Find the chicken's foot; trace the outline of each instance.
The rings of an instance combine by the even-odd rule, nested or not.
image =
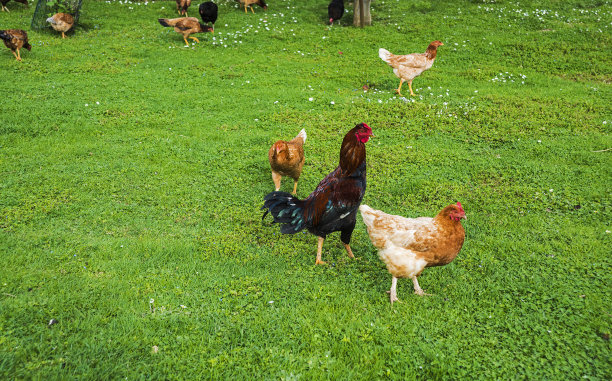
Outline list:
[[[281,186],[281,183],[282,175],[274,171],[272,171],[272,175],[273,181],[275,185],[275,191],[279,191]]]
[[[194,40],[199,43],[200,43],[199,39],[195,38],[197,37],[190,36],[189,38]]]
[[[411,96],[415,96],[415,95],[413,91],[411,86],[412,82],[412,80],[407,84],[409,84],[410,94]]]
[[[397,279],[398,278],[394,277],[392,279],[392,285],[389,291],[386,292],[389,294],[390,294],[390,302],[392,306],[395,300],[400,303],[402,302],[397,298],[396,287],[397,289]]]
[[[254,14],[254,11],[252,6],[249,6],[249,7],[253,14]]]
[[[346,250],[349,257],[351,258],[355,258],[355,256],[353,254],[349,244],[347,244],[343,243],[344,246]]]
[[[3,5],[2,7],[2,11],[5,11],[10,13],[10,11],[7,7]]]
[[[65,39],[66,37],[64,32],[62,32],[62,39]]]
[[[395,92],[401,96],[402,96],[401,92],[401,88],[404,81],[405,80],[400,78],[400,83],[398,89],[395,90]]]
[[[19,49],[15,49],[17,50],[17,55],[16,57],[18,61],[22,61],[21,57],[20,56],[20,51]]]
[[[189,43],[186,37],[184,35],[184,40],[186,45],[187,45],[188,47]]]
[[[294,186],[292,194],[295,196],[297,196],[297,187],[298,181],[296,180],[294,180]]]
[[[416,276],[412,277],[415,293],[416,294],[420,296],[430,295],[432,294],[425,293],[420,287]]]
[[[321,237],[318,238],[318,242],[317,255],[315,265],[324,264],[326,264],[326,262],[322,261],[321,258],[323,242],[324,242],[325,238]]]

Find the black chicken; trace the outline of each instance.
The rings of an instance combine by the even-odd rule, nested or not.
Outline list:
[[[218,17],[218,7],[215,3],[211,1],[203,2],[199,7],[199,12],[203,22],[205,24],[210,22],[214,25]]]
[[[345,10],[344,5],[344,0],[332,0],[329,5],[328,8],[328,13],[330,25],[333,25],[334,21],[341,19],[343,15]]]
[[[305,229],[319,237],[317,255],[315,264],[324,264],[321,257],[323,243],[327,235],[336,231],[341,231],[341,239],[350,258],[354,258],[350,245],[351,236],[355,226],[357,212],[366,190],[366,153],[365,144],[372,135],[372,130],[365,122],[357,125],[346,134],[341,145],[339,166],[322,180],[314,191],[304,200],[300,200],[288,193],[278,191],[267,194],[264,198],[264,205],[261,209],[267,209],[262,218],[266,216],[268,212],[273,216],[275,223],[281,223],[281,233],[288,234],[293,234]]]

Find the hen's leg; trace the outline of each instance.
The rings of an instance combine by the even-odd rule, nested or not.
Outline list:
[[[425,293],[420,287],[417,278],[417,276],[413,276],[415,277],[412,277],[415,293],[416,294],[421,296],[428,295],[432,295]]]
[[[321,258],[323,242],[324,242],[325,238],[321,237],[318,237],[318,244],[317,255],[315,265],[322,264],[326,264],[326,262],[322,261]]]
[[[409,83],[409,87],[411,96],[415,96],[414,92],[413,91],[411,86],[412,82],[412,79]]]
[[[254,11],[252,6],[250,6],[250,8],[253,14],[254,14]]]
[[[398,88],[397,90],[396,88],[396,93],[397,93],[401,96],[402,96],[401,92],[401,88],[404,81],[404,80],[400,78],[400,84]]]
[[[17,50],[17,59],[18,61],[22,61],[22,60],[20,56],[20,51],[19,49],[15,49]]]
[[[345,244],[343,243],[349,257],[351,258],[355,258],[353,254],[349,244]]]
[[[199,39],[195,38],[197,37],[190,36],[189,38],[194,40],[199,43],[200,42]]]
[[[278,191],[280,190],[282,176],[278,173],[274,171],[272,171],[272,175],[273,181],[275,185],[275,190]]]
[[[298,181],[296,180],[294,180],[294,188],[292,193],[295,197],[297,194],[297,187]]]
[[[62,32],[62,39],[65,39],[66,37],[64,32]]]
[[[186,36],[184,34],[183,38],[184,37],[185,44],[188,45],[189,45],[189,43]]]
[[[10,11],[7,7],[3,5],[2,7],[2,11],[6,11],[10,13]]]
[[[394,302],[395,301],[400,302],[398,298],[397,299],[396,289],[397,279],[394,275],[392,279],[392,284],[390,290],[386,292],[390,294],[390,302],[392,306]]]
[[[247,6],[245,1],[245,14],[248,14],[247,10]]]

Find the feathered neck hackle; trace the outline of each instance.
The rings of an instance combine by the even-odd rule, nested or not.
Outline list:
[[[428,47],[426,51],[426,53],[427,59],[431,60],[435,59],[437,54],[437,48],[439,47],[432,42]]]
[[[361,142],[357,136],[358,131],[364,128],[364,124],[360,123],[348,132],[344,137],[341,147],[339,165],[344,176],[350,176],[366,159],[366,152],[365,143]]]

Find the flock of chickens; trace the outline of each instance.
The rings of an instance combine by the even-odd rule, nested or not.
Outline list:
[[[457,256],[464,242],[465,233],[460,221],[467,217],[460,203],[448,205],[434,217],[407,218],[388,214],[361,204],[366,188],[366,144],[373,135],[372,130],[366,123],[360,123],[346,133],[341,145],[338,166],[321,181],[313,192],[304,201],[297,198],[297,186],[305,159],[303,146],[307,138],[306,131],[302,130],[295,138],[289,141],[279,140],[273,144],[268,153],[275,190],[264,197],[264,217],[270,212],[275,223],[281,223],[281,233],[293,234],[305,229],[319,238],[315,264],[322,264],[322,246],[327,235],[337,231],[349,257],[354,258],[350,243],[359,209],[371,240],[392,276],[392,285],[389,291],[391,304],[397,300],[396,285],[398,278],[412,278],[416,295],[426,295],[419,285],[417,278],[426,267],[445,265],[449,263]],[[396,92],[401,95],[401,86],[406,81],[413,96],[412,79],[433,66],[438,47],[444,45],[439,41],[433,41],[425,52],[406,55],[395,55],[381,48],[378,56],[393,68],[393,72],[401,81]],[[176,0],[178,13],[186,17],[158,20],[163,27],[173,27],[176,32],[182,34],[186,45],[189,38],[199,42],[192,34],[204,32],[214,33],[214,25],[218,16],[218,6],[211,1],[200,4],[199,11],[203,24],[187,13],[192,0]],[[17,29],[0,30],[0,38],[21,62],[20,48],[31,50],[26,31]],[[74,26],[74,17],[66,13],[58,13],[47,19],[51,26],[65,38],[65,33]],[[343,0],[332,0],[328,7],[329,24],[339,20],[345,12]],[[292,194],[280,191],[282,176],[293,178],[294,185]],[[267,10],[267,4],[262,0],[238,0],[244,7],[245,12],[255,4]],[[8,0],[0,0],[3,11]]]
[[[339,165],[321,181],[313,192],[303,201],[296,197],[297,185],[305,159],[303,146],[307,136],[304,129],[291,141],[276,141],[267,153],[276,190],[264,196],[264,218],[270,212],[275,223],[281,223],[281,233],[294,234],[305,229],[319,238],[315,264],[322,264],[322,246],[327,235],[337,231],[349,257],[355,258],[349,243],[356,223],[357,210],[360,211],[372,244],[378,249],[380,258],[385,262],[392,277],[392,285],[389,291],[391,304],[398,300],[396,289],[397,278],[412,278],[415,294],[426,295],[419,285],[417,278],[426,267],[446,265],[456,257],[463,245],[465,232],[460,220],[467,219],[465,212],[460,203],[448,205],[434,217],[407,218],[388,214],[361,204],[366,188],[366,144],[373,135],[372,130],[366,123],[360,123],[345,134],[340,150]],[[283,175],[294,179],[293,194],[279,191]]]

